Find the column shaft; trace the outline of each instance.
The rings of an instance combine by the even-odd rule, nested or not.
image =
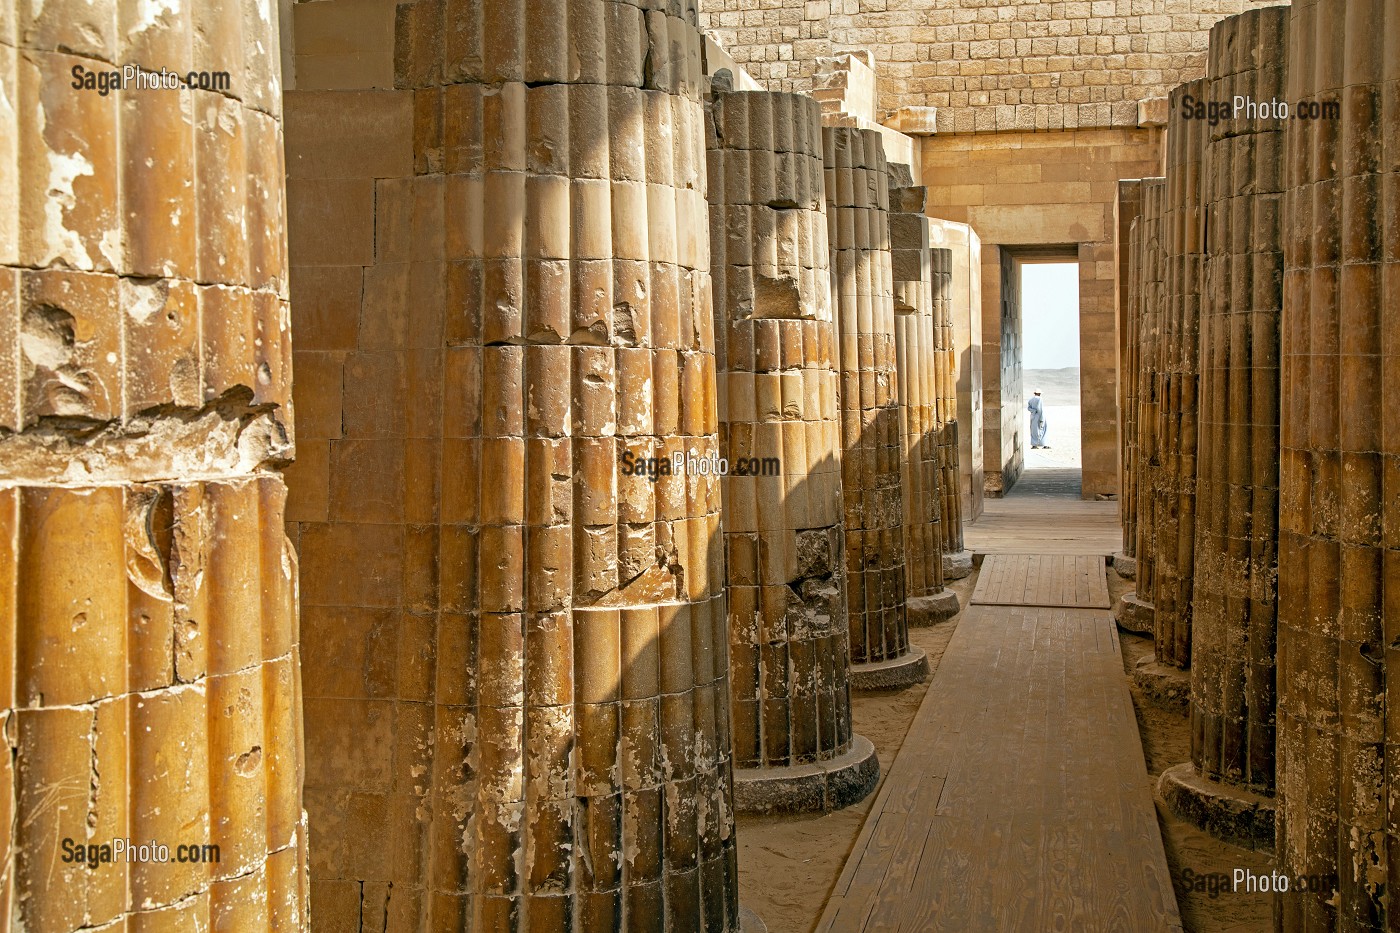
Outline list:
[[[927,670],[923,652],[911,649],[908,637],[903,537],[902,473],[888,214],[888,176],[882,144],[878,132],[827,126],[822,133],[837,338],[842,430],[842,483],[847,544],[847,594],[853,674],[859,687],[864,665],[877,665],[874,685],[920,679]]]
[[[0,44],[1,203],[10,212],[0,223],[0,386],[0,627],[4,634],[0,729],[8,745],[0,769],[0,926],[40,933],[116,928],[304,930],[308,923],[295,556],[284,532],[282,467],[292,454],[280,73],[276,19],[247,18],[232,31],[218,9],[180,5],[153,16],[141,3],[123,2],[74,6],[12,3],[2,12],[20,46]],[[114,93],[71,86],[77,73],[106,77],[127,62],[153,70],[226,72],[231,86],[223,91],[131,87]]]
[[[879,775],[872,745],[851,730],[839,415],[819,104],[809,97],[769,92],[715,93],[708,150],[716,333],[720,366],[720,446],[730,468],[723,482],[736,803],[742,809],[773,810],[835,809],[866,796]],[[861,742],[863,754],[851,755],[853,737]]]
[[[1190,117],[1182,102],[1186,96],[1203,101],[1206,89],[1202,78],[1175,88],[1170,96],[1165,210],[1163,228],[1166,245],[1164,312],[1158,348],[1156,457],[1157,468],[1153,485],[1155,552],[1151,599],[1155,610],[1156,652],[1158,662],[1186,668],[1190,659],[1191,596],[1194,546],[1200,293],[1203,263],[1202,240],[1203,231],[1202,170],[1206,121]]]
[[[1279,928],[1302,931],[1394,929],[1398,919],[1393,900],[1400,878],[1400,833],[1396,808],[1397,704],[1388,702],[1388,672],[1400,618],[1400,517],[1393,485],[1400,474],[1400,435],[1395,432],[1394,401],[1400,394],[1400,301],[1400,140],[1394,115],[1400,106],[1395,70],[1400,42],[1400,12],[1390,2],[1298,0],[1290,7],[1287,100],[1292,107],[1309,106],[1308,119],[1290,119],[1285,130],[1288,178],[1283,241],[1284,285],[1281,325],[1281,428],[1278,635],[1278,850],[1283,873],[1321,878],[1317,890],[1284,896]]]

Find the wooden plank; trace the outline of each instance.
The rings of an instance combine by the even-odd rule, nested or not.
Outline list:
[[[999,555],[986,556],[970,602],[977,605],[1061,606],[1108,609],[1109,605],[1105,566],[1102,558],[1091,555]]]
[[[1156,821],[1143,755],[1110,613],[1095,608],[1003,606],[971,605],[955,633],[817,928],[823,931],[999,931],[1003,930],[1180,931],[1180,923]],[[1095,559],[1056,554],[1054,560],[1003,562],[997,593],[1016,591],[1015,574],[1021,572],[1021,598],[1055,592],[1052,576],[1060,577],[1060,594],[1080,599],[1094,595]]]
[[[1000,554],[1093,554],[1102,558],[1122,549],[1122,534],[1118,503],[1061,499],[1012,498],[985,500],[983,513],[974,521],[965,524],[965,545],[971,551],[987,555]]]

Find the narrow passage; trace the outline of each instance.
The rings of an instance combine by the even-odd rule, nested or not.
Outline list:
[[[998,933],[1014,931],[1181,931],[1181,925],[1158,827],[1132,704],[1124,677],[1116,629],[1110,611],[1078,606],[1045,607],[974,604],[957,628],[936,675],[827,904],[818,931],[952,931]],[[1028,554],[1022,574],[1056,568],[1067,574],[1096,566],[1098,579],[1083,587],[1068,579],[1055,589],[1064,602],[1096,605],[1104,573],[1103,560],[1052,560]]]

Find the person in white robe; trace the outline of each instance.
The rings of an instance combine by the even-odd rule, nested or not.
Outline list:
[[[1036,390],[1028,403],[1028,409],[1031,413],[1030,420],[1030,432],[1033,449],[1050,448],[1046,441],[1047,423],[1043,408],[1043,404],[1040,391]]]

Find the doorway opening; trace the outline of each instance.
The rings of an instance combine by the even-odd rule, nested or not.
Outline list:
[[[1016,261],[1020,304],[1022,382],[1025,400],[1021,413],[1025,451],[1023,471],[1015,487],[1018,494],[1063,495],[1080,496],[1082,487],[1080,314],[1078,262],[1059,256],[1018,256]],[[1031,407],[1038,390],[1043,421],[1043,433],[1036,432]]]

